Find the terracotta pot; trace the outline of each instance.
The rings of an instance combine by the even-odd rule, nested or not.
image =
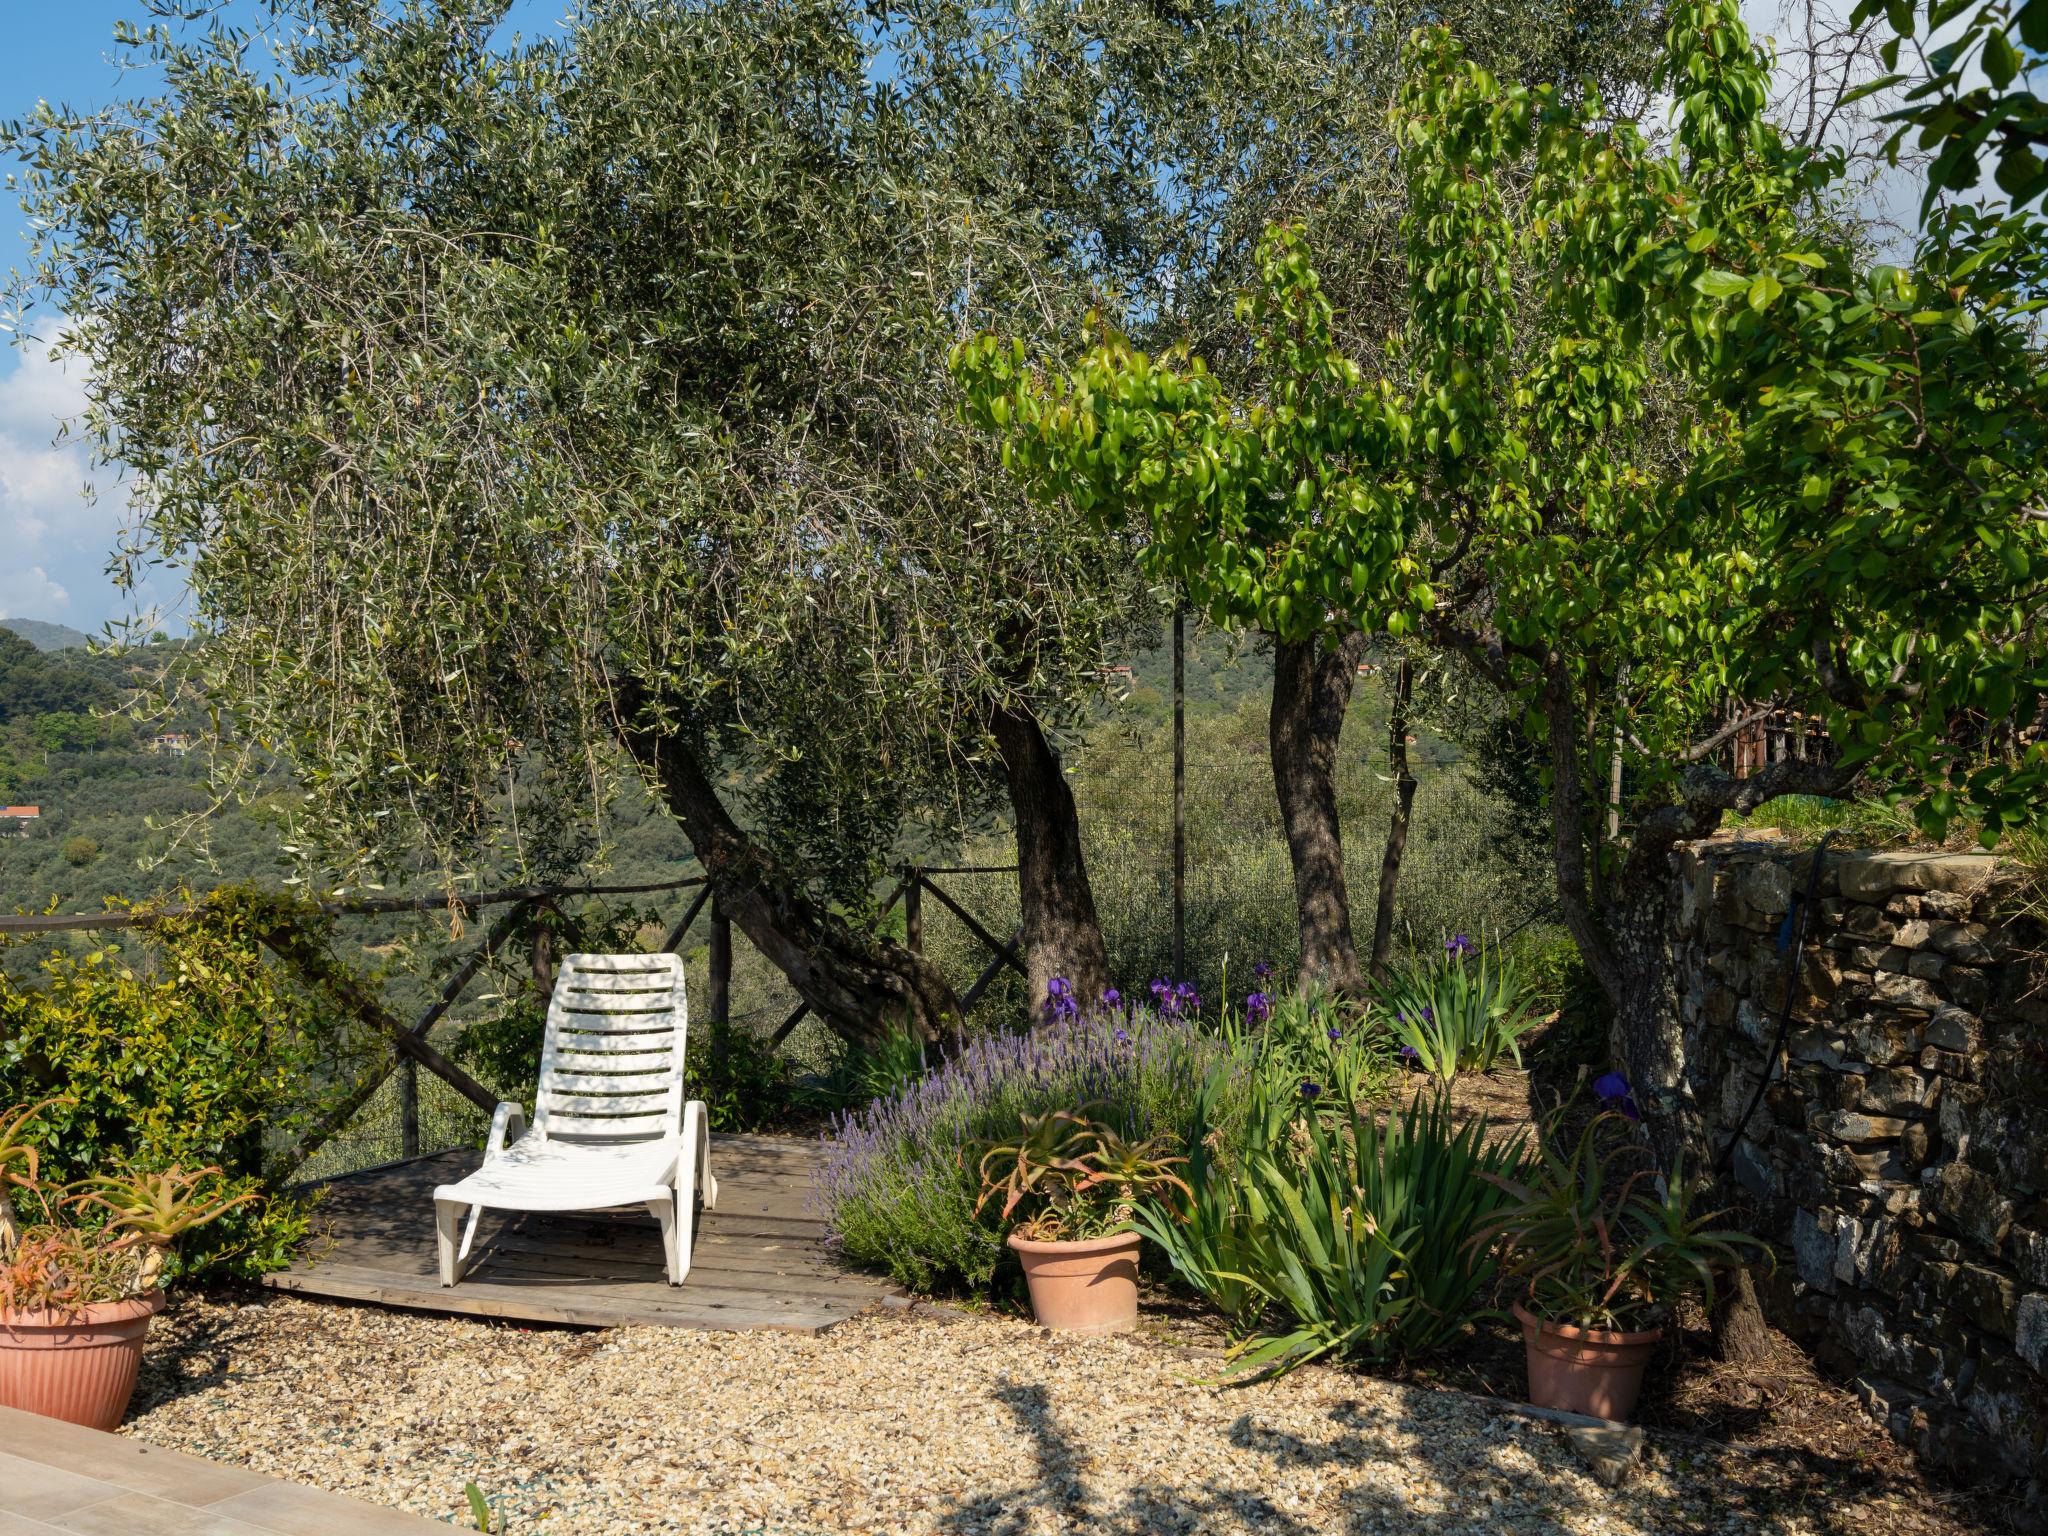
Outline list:
[[[145,1297],[54,1311],[0,1311],[0,1405],[103,1430],[112,1430],[120,1423],[132,1394],[150,1321],[165,1303],[162,1291],[154,1291]]]
[[[1512,1308],[1524,1334],[1529,1376],[1530,1403],[1611,1420],[1627,1420],[1637,1403],[1646,1365],[1664,1334],[1661,1328],[1633,1333],[1586,1329],[1539,1319],[1518,1303]]]
[[[1097,1334],[1126,1331],[1136,1326],[1138,1269],[1142,1235],[1133,1231],[1084,1241],[1037,1241],[1013,1232],[1006,1241],[1021,1259],[1036,1319],[1045,1327],[1084,1334]]]

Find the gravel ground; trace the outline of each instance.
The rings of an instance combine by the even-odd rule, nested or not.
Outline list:
[[[1560,1432],[1461,1395],[1315,1367],[1247,1389],[1201,1385],[1218,1363],[1211,1349],[1164,1337],[1066,1340],[1007,1317],[879,1310],[820,1335],[624,1329],[606,1332],[541,1331],[281,1298],[186,1300],[157,1324],[128,1433],[144,1440],[455,1522],[465,1481],[476,1480],[518,1536],[693,1532],[761,1536],[873,1531],[1012,1536],[1040,1533],[1536,1533],[1958,1533],[1966,1530],[1928,1490],[1843,1458],[1737,1452],[1690,1440],[1653,1437],[1643,1463],[1619,1492],[1594,1482]]]

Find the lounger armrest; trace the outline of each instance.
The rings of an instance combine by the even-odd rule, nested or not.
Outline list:
[[[508,1145],[522,1138],[526,1129],[525,1113],[522,1105],[516,1102],[499,1102],[494,1113],[485,1154],[486,1162],[500,1155]]]

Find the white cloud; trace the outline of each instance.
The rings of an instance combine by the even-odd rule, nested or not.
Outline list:
[[[86,405],[83,364],[73,358],[52,358],[46,345],[33,343],[0,355],[0,496],[0,613],[60,621],[95,629],[122,605],[103,573],[123,513],[118,493],[96,504],[85,489],[94,476],[86,446],[78,437],[61,437],[67,424],[75,426]]]
[[[63,586],[49,577],[41,566],[31,566],[24,570],[8,569],[0,572],[0,619],[15,617],[41,617],[69,606],[69,594]]]

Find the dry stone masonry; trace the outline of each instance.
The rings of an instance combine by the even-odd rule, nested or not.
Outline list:
[[[1852,1379],[1867,1408],[1927,1459],[1966,1477],[2014,1476],[2030,1509],[2048,1510],[2048,991],[2038,953],[2047,946],[2020,873],[1986,856],[1831,852],[1824,858],[1785,1049],[1771,1061],[1771,1086],[1734,1149],[1733,1172],[1789,1260],[1775,1278],[1775,1313],[1830,1367]],[[1708,1156],[1721,1153],[1764,1073],[1786,993],[1793,913],[1805,894],[1812,855],[1777,840],[1722,836],[1683,849],[1673,858],[1679,896],[1672,950],[1691,1137]]]

